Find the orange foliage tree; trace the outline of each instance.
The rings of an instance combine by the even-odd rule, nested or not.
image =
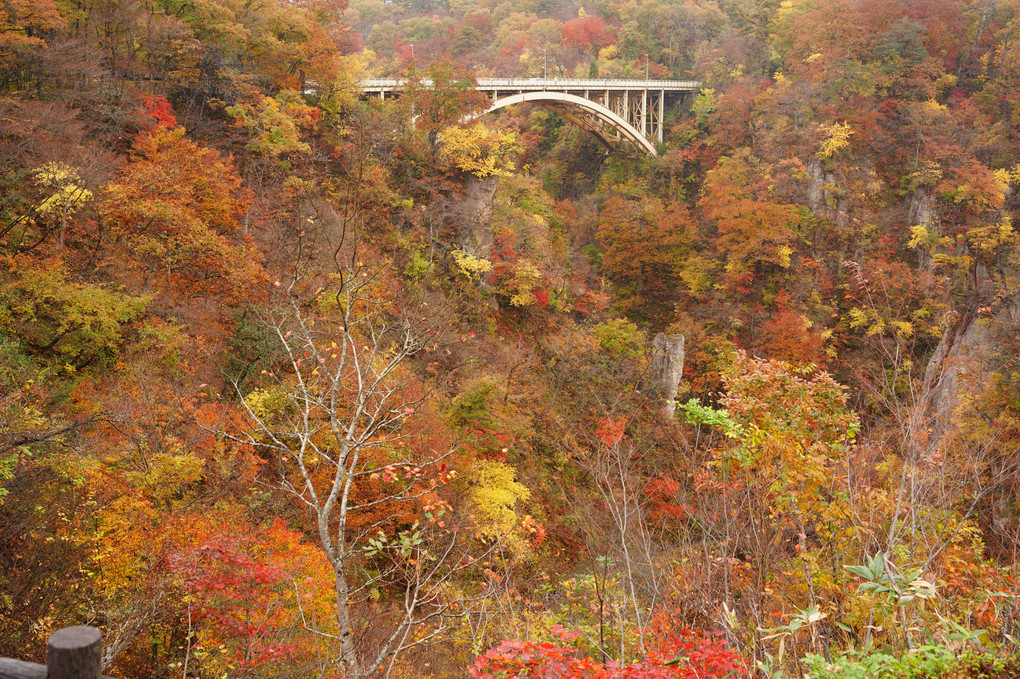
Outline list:
[[[253,287],[262,280],[260,257],[253,244],[241,236],[239,218],[244,205],[240,182],[230,163],[213,150],[205,148],[186,138],[182,126],[171,129],[160,126],[152,132],[140,134],[134,143],[132,160],[124,168],[119,179],[107,188],[108,198],[102,208],[108,234],[128,254],[109,261],[114,270],[126,263],[131,274],[139,276],[142,290],[154,288],[166,296],[178,295],[202,297],[214,296],[237,300],[250,298]]]
[[[602,256],[603,270],[618,287],[621,307],[632,316],[661,326],[671,320],[676,303],[680,269],[685,255],[690,249],[694,226],[686,207],[680,202],[664,203],[655,199],[630,201],[621,196],[612,196],[603,207],[597,233],[597,240],[604,250]]]

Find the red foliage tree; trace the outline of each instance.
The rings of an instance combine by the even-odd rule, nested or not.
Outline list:
[[[562,30],[562,40],[564,44],[586,52],[596,53],[607,46],[618,43],[615,32],[602,18],[595,16],[586,16],[573,19],[565,23]]]
[[[602,664],[589,657],[578,657],[576,650],[566,645],[578,637],[579,632],[566,632],[560,625],[554,625],[550,630],[561,642],[507,641],[481,655],[468,673],[476,679],[515,679],[521,677],[531,677],[535,679],[712,679],[749,677],[748,662],[737,653],[727,648],[725,642],[717,636],[708,636],[685,630],[671,635],[652,647],[644,660],[625,665],[610,661]]]

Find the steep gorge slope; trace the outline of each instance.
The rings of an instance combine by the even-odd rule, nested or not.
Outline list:
[[[875,657],[921,658],[949,670],[964,645],[1015,635],[1017,516],[1016,234],[1019,6],[1014,2],[894,3],[871,1],[565,3],[195,2],[70,4],[0,2],[0,654],[38,659],[53,628],[86,621],[105,630],[110,673],[126,676],[461,676],[506,676],[562,662],[566,676],[708,676],[809,666],[818,677]],[[705,89],[668,116],[669,134],[656,159],[609,155],[554,113],[524,107],[482,122],[461,123],[483,107],[466,66],[478,75],[702,78]],[[651,385],[657,333],[684,337],[683,380],[672,418]],[[406,72],[438,82],[387,102],[359,100],[358,77]],[[863,659],[843,652],[870,643],[881,652]]]

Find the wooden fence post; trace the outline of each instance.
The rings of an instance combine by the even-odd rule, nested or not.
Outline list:
[[[100,676],[102,657],[101,632],[97,629],[85,626],[77,626],[58,630],[49,637],[47,647],[47,665],[43,665],[9,658],[0,658],[0,679],[106,679]]]
[[[61,629],[50,635],[47,646],[47,679],[97,679],[101,672],[102,655],[101,634],[98,629],[86,626],[75,626]]]

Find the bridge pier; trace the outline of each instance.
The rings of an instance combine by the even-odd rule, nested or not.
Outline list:
[[[642,135],[647,138],[649,137],[648,126],[648,90],[642,90],[642,97],[641,120],[640,127]]]
[[[660,95],[658,103],[657,139],[658,144],[664,143],[664,112],[665,90],[660,90]]]

